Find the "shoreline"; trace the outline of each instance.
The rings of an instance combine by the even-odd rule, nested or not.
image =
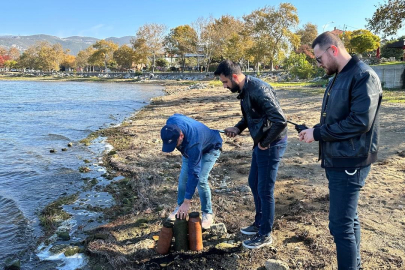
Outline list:
[[[41,257],[40,255],[41,260],[47,261],[44,257],[43,249],[46,249],[49,243],[53,243],[57,237],[59,241],[56,244],[60,246],[60,239],[67,237],[66,233],[59,234],[60,228],[64,227],[68,233],[72,232],[71,237],[80,233],[73,232],[77,227],[80,230],[91,224],[99,222],[99,217],[87,218],[95,221],[93,222],[88,222],[85,218],[90,215],[86,213],[83,214],[79,213],[80,216],[77,220],[77,212],[81,210],[90,212],[98,210],[100,204],[96,201],[102,199],[106,205],[105,196],[99,195],[95,196],[96,192],[85,197],[83,196],[79,197],[79,201],[77,196],[64,196],[64,192],[62,192],[54,197],[50,197],[52,201],[41,209],[38,210],[38,217],[40,226],[39,229],[43,232],[39,235],[33,241],[38,243],[35,248],[26,249],[23,255],[18,255],[19,259],[24,263],[24,261],[29,264],[28,260],[33,263],[37,263],[37,261],[32,262],[31,258],[28,258],[36,248],[41,242],[45,241],[46,245],[41,247]],[[101,163],[103,149],[108,148],[108,144],[99,141],[103,139],[100,136],[98,140],[93,142],[88,151],[90,153],[94,153],[91,158],[83,159],[82,155],[76,155],[76,159],[77,167],[72,167],[73,174],[75,170],[78,175],[78,181],[74,182],[83,185],[76,190],[80,193],[86,193],[87,189],[92,189],[97,185],[100,190],[101,181],[97,178],[104,173],[99,171],[103,168],[99,167]],[[154,97],[164,95],[163,86],[147,84],[144,87],[148,89],[143,102],[139,102],[124,110],[117,109],[116,112],[123,111],[120,117],[116,116],[113,118],[110,117],[105,119],[115,122],[114,126],[111,124],[101,125],[105,127],[114,127],[121,124],[126,119],[132,116],[150,102],[150,97]],[[85,142],[79,143],[79,140],[74,140],[73,143],[66,144],[66,147],[73,146],[70,150],[74,150],[73,148],[82,148]],[[69,214],[72,214],[76,217],[72,219],[72,223],[67,222],[61,226],[60,222],[69,218]],[[122,89],[128,89],[139,88],[139,85],[126,86]],[[140,95],[136,94],[131,96],[133,100],[138,100],[139,96]],[[77,246],[78,242],[71,242],[71,246]],[[105,182],[110,182],[116,179],[105,179]],[[92,130],[97,131],[98,127],[96,124]],[[116,86],[110,86],[115,89],[120,88],[117,84]],[[70,211],[65,211],[67,206]],[[70,254],[74,253],[73,251],[67,252]],[[152,92],[152,88],[157,90]],[[51,219],[55,219],[55,224]],[[70,230],[71,226],[75,229]],[[74,249],[76,254],[78,250]],[[92,202],[87,203],[90,199]],[[52,235],[52,239],[48,237]],[[53,258],[55,254],[51,254]],[[66,244],[70,244],[67,241]],[[84,209],[87,205],[88,207]],[[75,192],[71,189],[72,192]],[[75,237],[70,238],[74,239]]]
[[[108,138],[105,134],[111,129],[118,128],[130,118],[134,117],[138,113],[154,99],[161,96],[154,96],[140,108],[135,110],[119,123],[111,126],[93,131],[86,137],[76,143],[102,150],[98,155],[93,157],[94,163],[86,160],[84,165],[77,169],[81,174],[83,183],[83,187],[71,196],[62,196],[45,207],[41,212],[42,214],[53,213],[57,220],[62,216],[64,221],[60,224],[56,219],[56,229],[47,230],[42,226],[46,233],[38,243],[36,253],[41,261],[62,261],[68,265],[68,269],[74,269],[87,266],[88,257],[82,255],[86,251],[84,247],[87,237],[77,242],[80,236],[104,224],[108,223],[111,216],[115,216],[121,212],[113,213],[111,209],[115,204],[110,202],[113,194],[105,191],[110,184],[123,178],[120,174],[112,173],[107,170],[107,165],[102,162],[105,157],[110,155],[115,150],[108,142]],[[76,239],[72,244],[68,245],[63,244],[49,245],[44,243],[51,241],[52,235],[56,235],[60,239],[67,237],[70,239]],[[90,196],[90,192],[94,200],[86,206],[83,213],[80,213],[81,206],[78,202]],[[154,85],[159,88],[162,88],[162,84],[154,82],[148,83],[141,83],[147,85]],[[104,202],[97,202],[96,197],[102,200]],[[96,218],[88,218],[88,216],[99,216]],[[166,94],[163,86],[162,95]],[[99,223],[96,227],[94,223]]]
[[[165,84],[174,85],[183,82],[210,81],[213,79],[206,77],[202,72],[201,74],[187,73],[176,73],[170,74],[169,73],[170,77],[166,77],[160,78],[160,74],[156,72],[156,76],[150,77],[146,73],[140,76],[128,78],[116,77],[105,77],[91,76],[87,77],[75,76],[55,76],[51,75],[37,76],[24,74],[20,74],[10,75],[0,74],[0,81],[41,81],[64,82],[64,81],[71,82],[100,82],[129,83],[152,84]],[[113,75],[115,74],[111,73]]]
[[[203,234],[204,248],[203,253],[173,252],[165,256],[157,254],[153,249],[163,221],[173,209],[177,194],[177,179],[181,164],[181,157],[179,153],[162,154],[159,130],[172,113],[181,113],[190,116],[214,129],[221,129],[235,124],[241,116],[238,100],[227,90],[205,81],[172,81],[165,85],[164,95],[156,97],[117,126],[95,131],[91,135],[107,137],[107,143],[113,146],[113,150],[102,155],[103,165],[107,170],[106,178],[123,177],[118,181],[111,182],[106,189],[115,199],[115,205],[107,210],[111,221],[88,232],[84,250],[89,256],[89,265],[106,269],[146,267],[156,265],[170,269],[199,269],[203,262],[208,268],[247,269],[263,267],[267,258],[275,258],[288,264],[291,269],[312,267],[325,268],[334,267],[334,245],[327,228],[327,209],[328,199],[327,184],[324,174],[317,161],[317,149],[315,145],[303,145],[297,142],[295,130],[289,125],[289,144],[280,169],[275,191],[276,203],[276,216],[273,234],[275,246],[254,251],[243,249],[240,242],[246,239],[239,234],[239,228],[245,226],[251,220],[254,207],[247,181],[249,170],[252,143],[248,131],[233,139],[224,137],[223,152],[211,174],[210,180],[215,220],[226,224],[227,234],[218,236],[207,232]],[[405,243],[399,241],[404,235],[405,226],[404,209],[397,207],[405,202],[405,197],[400,195],[405,189],[403,182],[405,167],[405,150],[382,147],[379,162],[375,164],[360,203],[360,217],[364,223],[362,247],[362,256],[365,269],[374,269],[379,267],[394,268],[404,266]],[[308,89],[302,88],[290,89],[277,89],[280,100],[289,120],[299,123],[315,124],[318,120],[318,114],[322,96],[320,89]],[[405,114],[405,104],[394,104],[385,108],[383,144],[402,144],[396,130],[405,125],[405,120],[398,120],[395,126],[388,126],[390,114]],[[192,210],[199,211],[198,195],[193,196]],[[389,220],[383,228],[375,223],[376,218]],[[191,89],[190,84],[201,84],[206,88]],[[390,183],[390,190],[386,192],[385,181]],[[390,164],[400,164],[404,165],[391,168]],[[382,242],[387,251],[381,251]],[[383,199],[386,203],[381,205]]]

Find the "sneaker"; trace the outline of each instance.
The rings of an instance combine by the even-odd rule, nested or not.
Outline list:
[[[262,236],[258,234],[257,234],[251,238],[251,239],[243,241],[243,243],[242,243],[245,248],[254,249],[260,248],[264,246],[271,245],[272,243],[272,238],[269,234],[269,236]]]
[[[169,216],[167,219],[167,220],[174,221],[176,219],[176,215],[180,206],[178,205],[175,209]]]
[[[259,228],[257,227],[253,224],[252,225],[242,228],[239,230],[243,233],[241,234],[250,235],[257,235],[255,234],[259,233]]]
[[[205,213],[203,211],[202,216],[202,229],[206,230],[210,229],[210,228],[213,223],[213,214]]]

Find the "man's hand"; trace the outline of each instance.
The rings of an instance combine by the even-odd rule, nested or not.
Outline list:
[[[227,136],[231,138],[237,136],[240,132],[240,130],[236,127],[229,127],[225,129],[224,130],[224,131],[226,135]]]
[[[314,137],[313,134],[314,130],[313,128],[309,128],[304,130],[299,133],[299,140],[301,141],[305,141],[306,143],[310,143],[314,141]]]
[[[179,219],[186,219],[187,215],[191,205],[191,201],[187,199],[184,199],[184,201],[180,207],[179,208],[176,215]]]
[[[258,148],[261,150],[265,150],[269,149],[270,146],[266,147],[262,147],[259,141],[258,146]]]
[[[308,129],[308,127],[304,124],[300,125],[295,125],[295,128],[298,132],[299,133],[304,130]]]

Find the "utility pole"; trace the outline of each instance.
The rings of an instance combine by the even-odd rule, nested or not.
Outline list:
[[[330,24],[335,22],[334,21],[330,21],[332,22],[329,22],[324,25],[323,26],[323,32],[325,32],[325,28]]]

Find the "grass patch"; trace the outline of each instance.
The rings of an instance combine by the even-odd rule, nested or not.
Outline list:
[[[320,80],[318,81],[312,82],[308,81],[298,82],[267,82],[270,83],[273,87],[277,88],[290,87],[321,87],[325,88],[328,82],[328,80]]]
[[[293,87],[289,88],[285,88],[284,90],[293,91],[301,92],[310,95],[323,95],[325,91],[325,88],[321,87]],[[283,88],[281,87],[276,87],[281,89]]]
[[[401,61],[396,61],[392,62],[386,62],[375,65],[369,65],[372,66],[379,66],[394,65],[404,65],[405,63]]]
[[[328,80],[321,80],[314,82],[307,81],[297,82],[274,82],[264,79],[267,83],[271,84],[271,86],[276,88],[291,87],[325,87],[328,82]],[[209,85],[216,86],[223,86],[222,82],[218,79],[214,79],[210,81],[209,80]]]
[[[65,220],[70,219],[70,214],[62,210],[62,206],[68,204],[72,203],[77,200],[79,194],[71,194],[73,195],[61,197],[57,200],[51,203],[42,210],[39,217],[41,226],[44,227],[46,234],[50,234],[54,232],[59,224]]]
[[[222,82],[218,79],[212,79],[214,80],[210,80],[208,83],[209,85],[214,86],[223,86]]]
[[[405,103],[405,89],[384,89],[383,92],[383,102],[392,103]]]

